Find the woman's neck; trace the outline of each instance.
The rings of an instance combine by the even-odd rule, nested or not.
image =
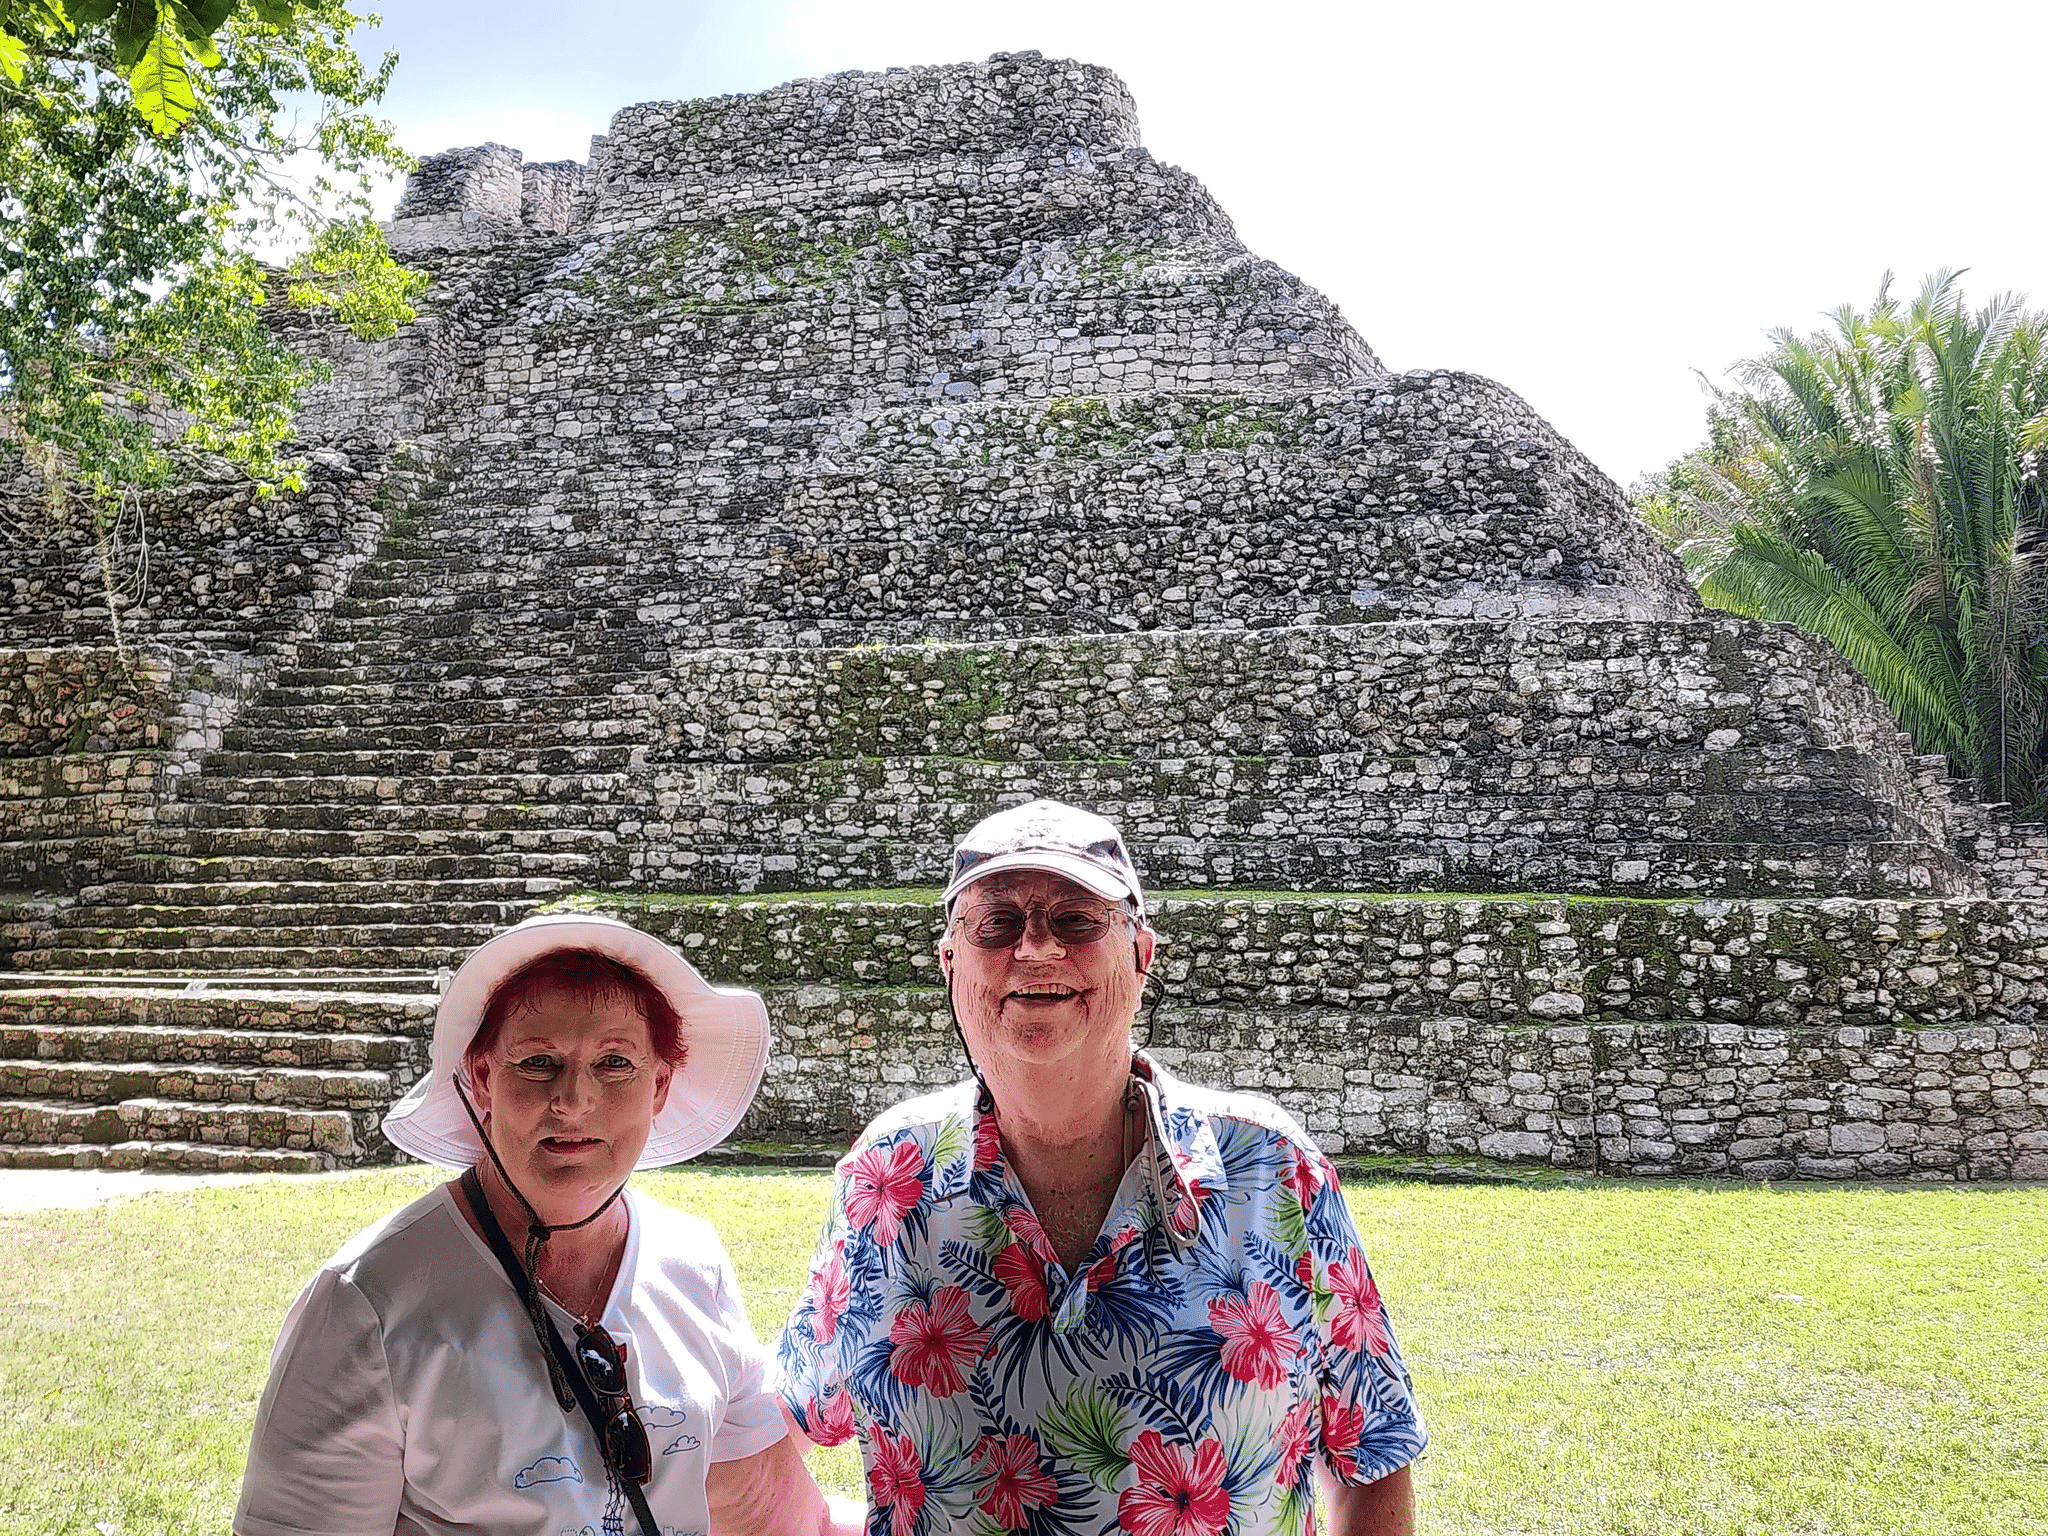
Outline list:
[[[631,1223],[623,1193],[587,1226],[552,1232],[540,1247],[537,1265],[541,1288],[567,1311],[587,1322],[594,1322],[608,1299],[622,1262]],[[524,1253],[532,1218],[524,1204],[488,1159],[476,1169],[489,1206],[516,1253]],[[583,1220],[591,1211],[587,1208],[575,1212],[541,1213],[565,1223]],[[464,1214],[481,1233],[481,1224],[463,1203]],[[591,1197],[593,1206],[606,1198],[601,1194]]]

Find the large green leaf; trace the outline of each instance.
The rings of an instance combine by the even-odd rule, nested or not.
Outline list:
[[[22,81],[28,54],[25,46],[19,39],[0,31],[0,72],[4,72],[11,81],[18,84]]]
[[[156,0],[120,0],[118,8],[113,14],[113,38],[116,60],[123,73],[132,73],[159,32],[160,17]]]
[[[158,30],[129,77],[136,105],[157,133],[167,137],[176,133],[196,112],[197,104],[182,38],[169,26]]]
[[[233,11],[235,0],[173,0],[172,7],[182,33],[188,41],[210,38]]]
[[[1105,1491],[1112,1490],[1130,1464],[1124,1448],[1125,1426],[1123,1413],[1104,1392],[1084,1381],[1042,1415],[1039,1424],[1041,1442],[1050,1453],[1067,1461]]]

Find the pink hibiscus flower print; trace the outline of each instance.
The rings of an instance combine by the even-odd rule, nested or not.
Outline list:
[[[872,1226],[875,1239],[885,1247],[893,1245],[901,1231],[904,1218],[922,1197],[924,1159],[916,1142],[906,1139],[889,1148],[873,1147],[856,1157],[850,1169],[846,1207],[849,1221],[859,1230]]]
[[[1317,1430],[1314,1414],[1315,1404],[1310,1398],[1297,1399],[1287,1413],[1280,1430],[1281,1451],[1278,1478],[1281,1486],[1291,1489],[1297,1487],[1312,1488],[1312,1480],[1306,1475],[1308,1459],[1316,1446]]]
[[[1005,1288],[1011,1310],[1026,1321],[1035,1322],[1043,1319],[1050,1308],[1044,1262],[1023,1242],[1013,1242],[1004,1248],[994,1261],[994,1272]]]
[[[850,1298],[850,1284],[843,1262],[844,1243],[843,1239],[835,1245],[832,1257],[815,1276],[812,1283],[815,1339],[820,1344],[828,1343],[835,1335],[839,1321],[844,1314]]]
[[[1000,1146],[998,1123],[993,1113],[978,1116],[975,1132],[974,1166],[975,1172],[984,1172],[994,1167],[998,1161]]]
[[[1314,1268],[1311,1250],[1305,1249],[1296,1259],[1295,1272],[1299,1283],[1306,1289],[1312,1290],[1314,1286]]]
[[[1330,1453],[1340,1454],[1354,1450],[1362,1438],[1364,1427],[1364,1409],[1355,1403],[1343,1403],[1326,1393],[1321,1399],[1322,1443]]]
[[[810,1438],[821,1444],[832,1445],[843,1444],[854,1436],[856,1429],[852,1396],[847,1391],[835,1392],[822,1406],[814,1400],[807,1404],[804,1419]]]
[[[1024,1526],[1029,1511],[1055,1503],[1058,1497],[1058,1484],[1041,1464],[1037,1444],[1031,1435],[1020,1433],[1003,1437],[983,1436],[974,1453],[974,1467],[980,1482],[976,1496],[981,1508],[1005,1531]]]
[[[1136,1225],[1130,1225],[1119,1230],[1113,1237],[1105,1254],[1088,1269],[1086,1283],[1091,1291],[1114,1279],[1120,1266],[1122,1255],[1141,1234],[1142,1229]]]
[[[967,1372],[980,1357],[987,1343],[988,1329],[973,1322],[966,1291],[962,1286],[940,1287],[929,1306],[913,1302],[900,1310],[891,1325],[890,1338],[895,1347],[890,1356],[890,1370],[902,1383],[927,1389],[936,1397],[948,1397],[964,1388]]]
[[[1004,1221],[1016,1238],[1032,1247],[1042,1260],[1053,1261],[1055,1252],[1039,1220],[1029,1208],[1021,1203],[1013,1203],[1003,1210]]]
[[[1222,1338],[1221,1363],[1228,1374],[1238,1381],[1253,1383],[1262,1390],[1273,1390],[1288,1378],[1290,1362],[1301,1353],[1300,1341],[1283,1316],[1276,1292],[1265,1282],[1253,1282],[1246,1297],[1227,1296],[1207,1304],[1211,1325]]]
[[[1219,1440],[1211,1437],[1192,1447],[1166,1444],[1156,1430],[1146,1430],[1137,1437],[1129,1452],[1138,1482],[1118,1495],[1119,1526],[1135,1536],[1221,1536],[1230,1517],[1231,1497],[1223,1485],[1226,1468]]]
[[[1328,1268],[1328,1283],[1338,1302],[1331,1321],[1331,1338],[1340,1347],[1355,1351],[1363,1346],[1376,1355],[1391,1354],[1394,1341],[1377,1288],[1362,1254],[1355,1246],[1345,1258],[1333,1262]]]
[[[1323,1182],[1320,1169],[1309,1154],[1297,1151],[1283,1181],[1293,1191],[1304,1210],[1312,1207]]]
[[[926,1495],[921,1466],[909,1433],[894,1437],[877,1424],[874,1433],[874,1454],[868,1477],[872,1499],[877,1508],[892,1511],[891,1536],[908,1536],[916,1522]]]

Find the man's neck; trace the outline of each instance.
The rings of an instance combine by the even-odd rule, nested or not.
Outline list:
[[[1063,1266],[1071,1270],[1083,1260],[1099,1232],[1126,1167],[1128,1061],[1112,1061],[1093,1071],[1015,1072],[991,1079],[1005,1160],[1023,1187]]]

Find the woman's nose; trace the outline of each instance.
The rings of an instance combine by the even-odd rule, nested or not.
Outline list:
[[[596,1099],[595,1082],[588,1070],[572,1066],[564,1069],[556,1078],[553,1100],[555,1107],[562,1110],[579,1109]]]

